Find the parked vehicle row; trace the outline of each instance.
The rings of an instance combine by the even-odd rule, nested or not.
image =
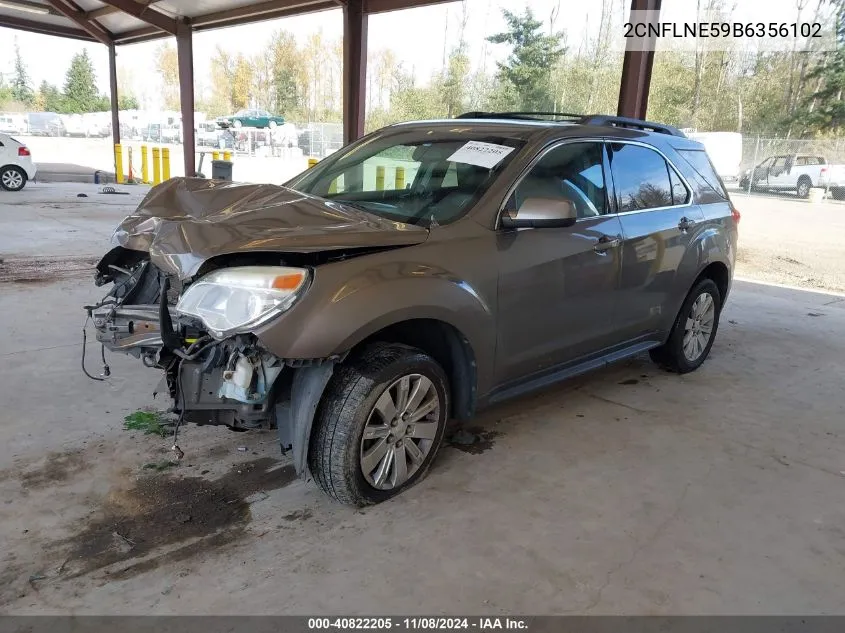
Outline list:
[[[226,425],[237,430],[274,426],[298,473],[310,473],[322,490],[341,502],[360,505],[384,501],[423,478],[443,442],[447,419],[468,420],[486,406],[646,351],[662,366],[679,374],[697,369],[710,353],[733,276],[739,216],[702,145],[666,125],[616,117],[589,116],[559,125],[525,115],[471,113],[456,120],[400,123],[375,132],[336,152],[282,186],[174,178],[154,188],[116,230],[114,247],[98,263],[96,283],[112,285],[101,303],[87,308],[103,345],[113,351],[131,354],[160,371],[182,421]]]

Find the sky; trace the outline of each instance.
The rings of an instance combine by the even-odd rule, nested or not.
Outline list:
[[[419,81],[424,82],[442,65],[444,46],[451,48],[457,42],[462,2],[444,4],[374,15],[369,18],[369,50],[393,49],[407,70],[412,70]],[[486,43],[484,37],[504,30],[501,8],[520,13],[527,5],[547,24],[554,8],[560,8],[554,29],[566,31],[566,44],[570,51],[577,51],[587,37],[595,36],[601,10],[601,0],[467,0],[468,17],[465,34],[473,67],[495,68],[495,62],[503,58],[507,51],[505,46]],[[100,45],[0,28],[0,71],[8,80],[13,69],[15,42],[19,45],[34,89],[44,80],[61,87],[71,56],[86,47],[93,62],[99,86],[103,93],[108,94],[108,62],[106,48]],[[199,33],[194,36],[195,75],[200,83],[210,75],[210,60],[218,44],[235,53],[256,54],[275,30],[284,29],[294,32],[301,42],[320,29],[327,40],[342,36],[342,15],[340,9]],[[154,63],[155,51],[160,41],[118,47],[118,67],[120,72],[130,77],[134,91],[139,95],[157,95],[159,86]],[[737,21],[790,20],[794,18],[796,0],[733,0],[737,4],[734,14]],[[695,14],[696,0],[664,0],[663,16],[692,18]],[[608,0],[617,17],[617,32],[622,33],[622,16],[627,14],[628,0]]]

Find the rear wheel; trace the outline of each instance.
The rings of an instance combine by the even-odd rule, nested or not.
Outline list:
[[[416,348],[397,344],[377,343],[363,352],[359,357],[339,367],[328,388],[317,414],[309,448],[309,469],[315,480],[325,493],[341,502],[359,506],[378,503],[398,494],[424,477],[435,457],[443,438],[449,405],[447,380],[442,368],[428,355]]]
[[[721,295],[717,286],[713,280],[706,278],[699,281],[688,295],[678,315],[668,338],[665,344],[650,351],[651,359],[666,369],[678,373],[685,373],[693,371],[699,367],[708,356],[717,332],[721,307]]]
[[[811,180],[806,176],[801,176],[798,181],[797,186],[797,196],[800,198],[807,198],[812,184]]]
[[[0,168],[0,188],[10,191],[18,191],[22,189],[26,183],[27,179],[26,173],[20,168],[14,165],[8,165]]]

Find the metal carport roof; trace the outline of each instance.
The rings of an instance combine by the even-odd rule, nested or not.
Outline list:
[[[343,9],[343,119],[345,140],[349,142],[362,135],[364,130],[368,15],[444,3],[457,0],[0,0],[0,26],[21,30],[106,44],[109,50],[110,82],[114,144],[120,143],[117,101],[116,46],[175,36],[177,43],[185,168],[185,175],[195,175],[194,118],[194,86],[192,37],[194,32],[336,8]],[[628,48],[624,58],[618,110],[619,115],[645,118],[654,52]],[[650,20],[657,21],[662,0],[631,0],[631,11],[651,10]]]
[[[175,35],[178,24],[189,24],[194,32],[336,8],[342,8],[349,3],[343,0],[0,0],[0,25],[20,30],[103,43],[128,44]],[[450,2],[456,0],[364,0],[361,4],[364,13],[369,14]]]

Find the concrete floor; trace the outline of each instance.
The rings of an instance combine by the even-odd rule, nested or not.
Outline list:
[[[113,358],[110,383],[92,383],[79,373],[81,304],[98,295],[88,280],[71,276],[51,282],[0,283],[0,538],[0,604],[4,613],[475,613],[778,614],[845,613],[845,405],[841,393],[845,369],[845,297],[736,281],[710,360],[697,372],[681,377],[663,373],[642,357],[484,412],[474,422],[484,440],[475,455],[447,445],[426,480],[390,503],[358,511],[324,499],[312,483],[286,482],[272,433],[233,434],[223,429],[188,427],[179,443],[188,455],[178,467],[153,475],[141,466],[167,457],[168,440],[121,430],[123,415],[155,402],[149,397],[158,377],[133,359]],[[265,457],[259,468],[272,470],[252,487],[228,484],[210,506],[222,516],[230,503],[244,501],[247,512],[213,531],[198,532],[205,497],[213,497],[219,482],[250,479],[250,465]],[[0,198],[0,257],[13,242],[15,209],[4,207]],[[194,517],[179,512],[185,482],[207,482],[191,490]],[[161,536],[163,522],[184,530],[184,539]],[[90,346],[89,367],[99,370],[94,346]],[[108,544],[91,541],[105,527]],[[46,218],[60,209],[39,210]]]

